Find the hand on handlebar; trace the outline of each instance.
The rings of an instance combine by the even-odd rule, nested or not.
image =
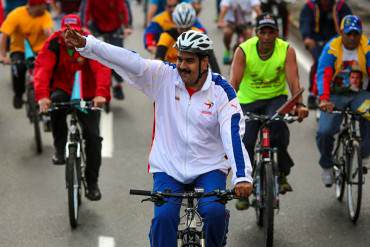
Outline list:
[[[304,38],[304,44],[306,48],[307,49],[311,51],[312,49],[316,47],[317,43],[316,45],[316,41],[310,38],[306,38],[305,40]]]
[[[235,195],[238,197],[244,198],[248,198],[252,192],[253,187],[251,183],[247,182],[240,182],[236,184],[234,190],[235,188]]]
[[[43,98],[39,100],[38,103],[40,108],[40,112],[46,113],[50,107],[51,103],[52,103],[50,99],[48,98]]]
[[[9,58],[5,56],[0,56],[0,63],[4,63],[2,64],[7,65],[11,64],[11,62],[10,58]]]
[[[295,110],[295,114],[298,118],[298,122],[301,122],[303,119],[308,117],[309,111],[307,107],[303,105],[300,105],[296,106]]]
[[[100,96],[96,96],[92,101],[93,101],[93,106],[95,107],[102,108],[106,102],[106,99],[104,97]]]
[[[325,111],[332,112],[335,106],[332,102],[325,100],[321,100],[319,106],[322,111]]]

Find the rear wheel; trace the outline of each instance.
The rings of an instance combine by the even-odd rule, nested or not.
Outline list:
[[[68,196],[68,202],[69,216],[70,224],[72,228],[76,228],[78,223],[79,213],[79,209],[81,197],[80,190],[81,192],[81,179],[79,167],[80,167],[80,160],[77,156],[77,150],[76,146],[69,146],[69,154],[66,160],[66,180]]]
[[[358,142],[354,140],[352,148],[352,152],[347,153],[347,167],[348,167],[347,171],[348,175],[347,180],[347,205],[349,216],[352,222],[355,223],[358,219],[360,213],[362,197],[363,173],[362,159],[361,157],[360,146]]]

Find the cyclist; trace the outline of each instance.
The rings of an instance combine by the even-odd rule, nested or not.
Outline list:
[[[61,102],[70,101],[71,92],[73,87],[74,75],[77,70],[81,70],[82,86],[82,95],[84,100],[93,100],[94,106],[101,107],[105,103],[110,100],[110,95],[109,90],[111,74],[110,69],[93,60],[87,59],[83,57],[65,42],[65,32],[67,24],[76,31],[86,34],[82,29],[79,16],[71,14],[63,17],[61,22],[62,26],[61,30],[56,32],[48,39],[43,48],[38,55],[35,64],[34,81],[35,79],[35,96],[40,106],[40,110],[44,112],[48,110],[52,102]],[[100,116],[99,112],[93,111],[88,111],[88,113],[79,112],[78,117],[81,124],[86,146],[86,168],[85,175],[87,183],[87,192],[86,197],[91,200],[99,200],[102,196],[98,185],[98,177],[101,164],[101,157],[102,139],[99,134],[99,122]],[[65,110],[51,111],[51,121],[54,140],[55,153],[52,159],[53,163],[57,165],[64,164],[65,160],[64,155],[68,129],[67,130],[66,117],[67,113]]]
[[[368,80],[370,73],[370,40],[362,33],[363,29],[361,19],[357,16],[351,15],[347,15],[342,21],[340,28],[340,35],[326,44],[319,60],[317,79],[320,102],[320,108],[324,111],[332,111],[334,106],[341,108],[351,107],[352,111],[356,111],[365,100],[370,100],[370,94],[368,87]],[[325,186],[330,187],[333,182],[333,165],[332,154],[334,142],[334,135],[339,131],[342,119],[341,115],[323,112],[320,116],[316,140],[320,155],[319,165],[323,168],[322,175],[322,179]],[[360,127],[362,139],[361,148],[363,157],[370,156],[369,141],[369,123],[362,118],[360,121]],[[364,84],[357,90],[351,90],[351,85],[350,80],[354,81],[350,76],[352,70],[360,70],[356,67],[359,67],[363,78]]]
[[[13,63],[11,70],[14,94],[13,103],[14,108],[18,109],[22,107],[23,101],[22,96],[25,91],[25,83],[26,67],[24,63],[24,39],[28,39],[35,53],[36,52],[40,51],[48,36],[51,34],[53,25],[52,19],[50,13],[46,9],[46,4],[45,0],[28,0],[28,4],[25,6],[19,7],[13,10],[6,18],[1,27],[1,31],[3,34],[0,43],[0,61],[6,64]],[[7,40],[10,36],[10,59],[6,56],[7,46]]]
[[[258,15],[262,14],[260,7],[260,0],[222,0],[220,4],[221,10],[218,21],[218,27],[223,28],[223,34],[224,32],[223,40],[225,48],[223,59],[223,64],[230,64],[232,60],[231,42],[234,32],[242,37],[243,37],[243,41],[251,37],[252,35],[253,25],[252,27],[253,21],[252,15],[254,11]]]
[[[176,26],[172,19],[172,14],[175,8],[179,1],[177,0],[167,0],[166,10],[154,17],[153,19],[145,30],[144,35],[144,46],[151,54],[155,54],[157,47],[157,43],[162,32],[166,31],[172,28],[175,28]],[[197,18],[193,26],[205,32],[205,30]]]
[[[317,86],[315,82],[318,60],[325,44],[328,41],[338,34],[338,25],[345,16],[351,14],[351,10],[344,0],[307,0],[301,11],[299,20],[300,26],[300,30],[304,44],[311,54],[314,61],[311,67],[309,77],[309,94],[307,102],[309,109],[316,109],[317,107],[316,99],[317,91]]]
[[[124,0],[87,0],[86,5],[84,12],[85,19],[84,22],[95,36],[103,36],[104,41],[116,46],[123,47],[124,38],[132,33],[132,29],[129,25],[129,16],[130,18],[128,7]],[[122,87],[123,80],[114,70],[112,74],[115,80],[112,81],[113,89],[113,97],[119,100],[124,100],[124,93]]]
[[[191,4],[187,3],[179,3],[176,7],[172,15],[173,22],[176,24],[176,28],[169,29],[168,31],[162,33],[160,37],[158,42],[157,47],[155,58],[172,63],[175,63],[177,59],[177,50],[174,46],[179,35],[184,32],[189,30],[202,31],[192,25],[195,23],[196,17],[196,13],[194,9]],[[214,52],[210,53],[210,66],[213,72],[220,73],[220,69],[217,62]]]
[[[90,36],[86,38],[72,31],[67,33],[68,42],[79,48],[81,55],[97,60],[117,70],[131,84],[140,90],[156,103],[156,129],[154,141],[149,159],[150,166],[149,171],[153,173],[154,183],[153,191],[163,191],[168,189],[174,192],[183,192],[186,184],[193,184],[197,187],[203,187],[206,192],[219,188],[224,189],[226,185],[226,176],[230,167],[233,172],[232,180],[237,195],[243,197],[249,196],[252,189],[251,167],[247,152],[242,144],[242,139],[244,128],[243,114],[234,90],[219,74],[213,74],[209,68],[209,52],[213,51],[212,42],[206,34],[191,30],[180,34],[175,45],[178,50],[178,56],[176,65],[162,62],[157,60],[143,59],[137,53],[121,48],[110,46]],[[176,233],[179,220],[180,205],[169,203],[161,206],[155,206],[151,229],[149,234],[151,246],[172,247],[177,245]],[[220,247],[225,236],[226,224],[226,214],[225,205],[203,199],[201,200],[210,202],[201,204],[199,210],[205,221],[206,241],[209,247]]]
[[[250,112],[272,116],[280,106],[286,102],[288,93],[286,86],[287,81],[292,96],[297,93],[300,89],[298,70],[295,51],[288,43],[278,38],[279,32],[276,18],[267,13],[265,13],[257,17],[256,22],[256,36],[241,44],[236,51],[231,68],[231,83],[237,92],[238,98],[244,113]],[[278,148],[278,161],[279,171],[280,193],[284,194],[292,189],[286,178],[289,174],[291,168],[294,164],[287,150],[289,142],[289,130],[286,124],[282,121],[274,121],[271,125],[271,144]],[[246,124],[246,131],[243,141],[250,157],[254,157],[254,149],[259,129],[259,123],[254,121],[248,121]],[[308,116],[308,111],[302,102],[300,98],[295,110],[299,118],[302,119]],[[236,204],[238,209],[245,209],[247,206],[246,201],[240,201]]]

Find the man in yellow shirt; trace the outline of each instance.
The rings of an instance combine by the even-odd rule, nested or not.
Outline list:
[[[51,15],[46,9],[46,0],[28,0],[28,4],[17,8],[10,12],[6,19],[4,21],[1,27],[2,36],[0,42],[0,62],[7,64],[12,63],[12,76],[13,88],[15,95],[13,99],[13,106],[17,109],[21,108],[23,103],[22,96],[25,91],[25,81],[26,69],[24,61],[24,40],[28,39],[34,52],[37,52],[41,50],[45,41],[52,32],[53,23]],[[6,55],[7,47],[7,39],[10,38],[10,58]]]

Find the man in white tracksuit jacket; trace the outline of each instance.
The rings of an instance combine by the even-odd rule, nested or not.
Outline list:
[[[226,178],[230,167],[233,173],[232,180],[237,196],[248,197],[252,190],[251,163],[242,141],[244,133],[244,123],[242,111],[234,90],[228,82],[221,76],[210,71],[208,61],[209,55],[212,50],[212,42],[207,35],[194,31],[188,31],[179,36],[176,43],[178,51],[178,59],[176,65],[154,60],[144,59],[137,54],[126,49],[113,46],[98,40],[92,36],[84,37],[69,29],[66,35],[68,43],[76,47],[82,56],[96,60],[113,69],[119,74],[130,84],[142,92],[155,102],[155,134],[149,159],[150,171],[153,175],[154,182],[153,191],[160,191],[183,192],[186,184],[192,184],[196,187],[202,187],[206,192],[226,188]],[[177,246],[176,234],[179,221],[179,214],[180,206],[172,203],[167,203],[161,206],[155,206],[154,215],[149,236],[151,246],[168,247]],[[211,199],[202,200],[199,211],[205,222],[206,244],[210,247],[222,247],[228,222],[225,205],[216,202],[202,203]]]

